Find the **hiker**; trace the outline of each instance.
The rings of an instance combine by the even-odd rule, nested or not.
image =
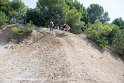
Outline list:
[[[65,30],[66,25],[65,23],[62,27],[62,31]]]
[[[62,28],[62,32],[64,30],[65,31],[69,31],[70,30],[70,26],[66,24],[64,24]]]
[[[68,25],[66,25],[65,30],[66,31],[68,32],[70,30],[70,26]]]
[[[50,31],[53,31],[54,25],[53,21],[50,21]]]

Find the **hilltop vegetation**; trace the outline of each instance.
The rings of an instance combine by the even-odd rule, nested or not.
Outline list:
[[[115,19],[112,23],[108,23],[109,19],[110,20],[108,12],[104,11],[104,8],[98,4],[92,4],[86,9],[81,3],[76,0],[38,0],[36,7],[33,9],[26,7],[22,0],[0,0],[0,27],[1,27],[6,24],[11,24],[16,23],[25,24],[31,22],[35,25],[38,26],[44,26],[42,27],[48,26],[50,21],[52,20],[54,22],[55,26],[60,26],[64,24],[65,23],[69,25],[71,27],[70,32],[77,34],[84,32],[87,34],[88,38],[89,38],[95,42],[101,47],[105,47],[108,46],[112,47],[114,51],[121,55],[124,55],[124,21],[120,18]],[[15,30],[16,30],[16,28],[12,29]],[[30,28],[29,26],[28,28]]]

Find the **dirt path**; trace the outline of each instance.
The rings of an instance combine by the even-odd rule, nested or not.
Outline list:
[[[22,43],[18,44],[10,44],[6,45],[6,50],[4,47],[1,49],[7,51],[3,54],[0,49],[0,83],[124,83],[124,75],[123,77],[124,71],[124,65],[122,61],[118,59],[116,59],[108,52],[107,51],[101,52],[97,49],[90,43],[86,40],[84,36],[80,38],[80,37],[77,36],[70,33],[63,34],[63,32],[55,30],[54,33],[49,33],[48,29],[41,29],[43,30],[33,31],[33,33],[31,37],[30,37]]]

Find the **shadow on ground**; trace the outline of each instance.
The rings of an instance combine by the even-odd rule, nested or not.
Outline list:
[[[35,43],[42,39],[48,35],[50,35],[50,33],[41,31],[40,34],[44,35],[34,40],[31,44]]]
[[[8,43],[11,36],[11,28],[7,28],[0,31],[0,45],[4,45]]]
[[[69,34],[62,32],[64,33],[56,33],[56,37],[62,38],[68,35]]]

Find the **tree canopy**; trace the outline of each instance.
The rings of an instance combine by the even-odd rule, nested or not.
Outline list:
[[[94,23],[96,19],[98,19],[103,23],[108,22],[110,19],[108,15],[108,12],[105,12],[103,7],[97,4],[92,4],[87,8],[88,16],[88,21],[92,23]]]
[[[124,20],[123,22],[122,18],[116,18],[115,21],[114,19],[112,23],[116,25],[122,29],[124,29]]]
[[[49,21],[50,20],[54,20],[52,19],[56,20],[62,18],[65,14],[69,8],[65,1],[66,0],[39,0],[37,4],[37,6],[39,9],[41,13],[45,14],[45,19]]]

